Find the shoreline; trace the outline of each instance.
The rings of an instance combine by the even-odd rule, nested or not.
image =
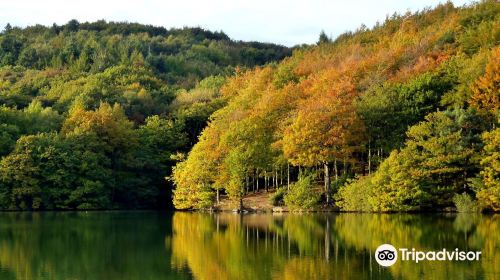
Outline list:
[[[410,214],[414,215],[427,214],[469,214],[492,215],[500,214],[500,211],[470,212],[459,212],[455,210],[443,210],[407,211],[381,211],[377,212],[357,211],[347,211],[335,209],[322,209],[304,210],[274,209],[251,209],[246,208],[242,210],[232,209],[219,209],[213,208],[215,209],[97,209],[79,210],[77,209],[73,210],[63,209],[65,210],[57,209],[35,210],[0,210],[0,214],[5,213],[71,213],[121,212],[132,212],[136,213],[143,212],[174,212],[223,213],[248,214],[276,214],[285,213],[293,214],[316,213],[357,214]]]

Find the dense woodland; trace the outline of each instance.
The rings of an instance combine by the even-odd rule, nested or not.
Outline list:
[[[289,48],[272,44],[233,41],[222,32],[211,32],[198,28],[168,29],[131,23],[98,22],[82,23],[73,20],[64,25],[48,27],[38,25],[24,28],[6,26],[0,37],[0,209],[7,210],[82,209],[146,208],[171,207],[171,184],[165,180],[175,163],[172,155],[189,151],[212,113],[226,104],[219,96],[219,89],[225,82],[226,77],[244,69],[280,60],[292,53]]]
[[[5,27],[0,38],[0,209],[12,210],[148,208],[168,207],[172,202],[177,209],[210,209],[217,206],[222,196],[241,208],[242,198],[249,193],[270,193],[273,205],[285,205],[292,209],[331,207],[347,211],[410,211],[443,209],[455,205],[459,211],[500,210],[500,130],[499,126],[500,40],[500,3],[491,0],[460,7],[447,3],[412,14],[395,14],[370,29],[364,26],[333,39],[322,33],[317,44],[292,49],[272,44],[233,41],[222,32],[212,32],[198,28],[168,29],[132,23],[99,22],[83,23],[73,20],[62,26]]]
[[[187,156],[178,155],[172,178],[175,184],[173,203],[178,209],[205,209],[217,206],[221,195],[228,196],[237,208],[244,196],[253,192],[274,192],[271,198],[275,205],[285,205],[292,209],[310,209],[334,206],[345,211],[420,211],[445,209],[454,205],[460,211],[500,210],[500,129],[499,125],[500,85],[500,4],[496,1],[484,1],[463,7],[455,7],[450,2],[412,14],[394,15],[370,29],[363,26],[353,32],[346,33],[333,40],[322,34],[317,46],[298,49],[282,62],[237,72],[221,86],[220,97],[226,105],[211,115],[209,123]],[[197,95],[185,95],[182,99],[197,98]],[[217,102],[219,98],[211,98],[209,104]]]

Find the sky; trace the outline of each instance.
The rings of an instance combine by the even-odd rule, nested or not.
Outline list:
[[[383,22],[387,15],[421,10],[426,7],[433,7],[446,0],[286,0],[177,0],[84,0],[77,1],[65,0],[0,0],[0,30],[8,23],[21,27],[37,24],[49,25],[65,23],[74,18],[81,22],[99,20],[136,22],[166,27],[200,27],[214,31],[223,31],[233,39],[237,40],[270,42],[291,46],[305,43],[310,44],[316,42],[321,31],[334,38],[344,32],[357,29],[362,23],[371,28],[377,21]],[[454,5],[459,6],[470,3],[470,0],[453,0]]]

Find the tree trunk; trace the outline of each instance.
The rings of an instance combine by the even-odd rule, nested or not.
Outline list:
[[[288,162],[287,165],[287,190],[290,190],[290,166]]]
[[[330,205],[330,199],[331,201],[330,194],[330,180],[328,163],[325,162],[324,165],[324,180],[325,186],[326,204],[329,205]]]
[[[252,173],[254,173],[252,177],[252,190],[255,194],[255,175],[256,173],[254,169],[254,172]]]
[[[246,184],[246,193],[244,194],[248,194],[249,192],[249,178],[248,173],[245,178]]]
[[[278,172],[276,168],[275,173],[275,189],[277,189],[279,184],[278,183]]]
[[[255,171],[253,172],[252,181],[252,192],[255,192]]]
[[[269,174],[267,177],[267,186],[266,191],[267,193],[269,189],[271,186],[271,182],[272,178]]]
[[[283,171],[281,166],[280,169],[280,186],[283,186]]]
[[[371,172],[371,144],[369,141],[368,154],[368,173],[370,176]]]
[[[268,181],[269,183],[267,173],[264,177],[265,181],[264,184],[265,182],[265,192],[268,192]]]
[[[334,163],[335,180],[337,181],[338,179],[338,171],[337,162],[335,158]]]
[[[335,186],[337,189],[338,185],[338,172],[337,161],[335,158],[334,162],[334,166],[335,178]]]
[[[256,170],[256,192],[259,192],[259,178],[258,167]]]
[[[220,192],[219,188],[217,188],[216,193],[217,206],[218,204],[219,206],[220,200]]]

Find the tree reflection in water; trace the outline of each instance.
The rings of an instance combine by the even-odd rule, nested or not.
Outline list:
[[[177,268],[189,268],[195,279],[398,279],[499,279],[499,266],[500,242],[498,233],[499,216],[467,215],[357,214],[350,213],[333,215],[270,215],[254,214],[248,215],[192,213],[180,212],[174,214],[172,223],[173,235],[167,237],[167,243],[171,246],[173,266]],[[372,256],[376,248],[383,243],[393,244],[396,248],[403,247],[426,251],[459,248],[465,250],[483,250],[483,256],[480,262],[434,262],[426,261],[418,263],[399,261],[390,268],[380,268]]]
[[[500,216],[465,214],[455,215],[421,214],[417,215],[401,214],[325,214],[281,215],[259,214],[239,215],[228,213],[218,214],[177,212],[173,213],[149,212],[109,212],[20,213],[0,213],[0,280],[97,279],[115,280],[157,279],[368,279],[500,279]],[[424,261],[417,264],[399,261],[389,268],[381,268],[373,258],[374,251],[381,243],[390,243],[397,247],[415,248],[419,250],[459,249],[483,251],[479,262],[434,262]]]

